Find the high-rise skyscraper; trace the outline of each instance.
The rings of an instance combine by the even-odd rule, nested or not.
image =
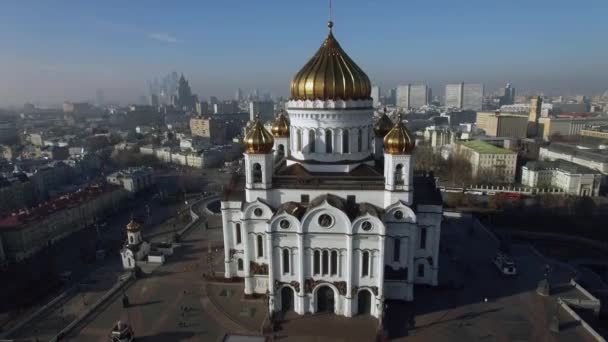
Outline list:
[[[459,83],[455,84],[446,84],[445,101],[445,106],[448,107],[469,110],[480,111],[482,110],[483,96],[483,84],[473,83]]]
[[[252,121],[254,121],[256,115],[259,115],[260,120],[263,122],[269,121],[274,118],[274,101],[251,101],[249,105],[250,119]]]
[[[195,99],[192,94],[191,89],[188,82],[185,78],[183,74],[182,74],[178,82],[177,91],[177,103],[180,108],[194,109],[195,105]]]
[[[409,108],[417,109],[423,106],[428,104],[428,102],[430,95],[430,88],[426,84],[422,83],[423,84],[418,84],[410,85],[410,91]]]
[[[96,106],[100,107],[104,105],[105,103],[105,98],[104,93],[102,89],[97,89],[96,92]]]
[[[379,86],[373,86],[371,91],[371,95],[373,102],[373,106],[375,107],[379,107],[380,105],[380,98],[381,90]]]
[[[505,87],[499,89],[497,93],[497,96],[499,100],[499,104],[502,106],[503,105],[510,105],[514,104],[515,94],[515,90],[511,85],[510,83],[507,83]]]
[[[410,86],[409,84],[407,85],[399,85],[396,89],[396,101],[395,105],[401,108],[406,109],[410,107]]]
[[[542,97],[538,96],[532,96],[531,99],[530,111],[529,112],[528,121],[527,138],[534,138],[538,136],[539,120],[541,115],[542,107],[542,101],[543,103]]]
[[[387,101],[388,103],[386,104],[394,106],[396,105],[397,92],[397,88],[391,88],[389,92],[389,95]]]
[[[428,104],[430,96],[430,89],[427,84],[421,83],[415,84],[399,85],[396,90],[395,94],[396,98],[396,106],[405,109],[416,109]]]
[[[241,101],[243,100],[243,92],[241,88],[237,88],[235,95],[235,100],[240,102]]]

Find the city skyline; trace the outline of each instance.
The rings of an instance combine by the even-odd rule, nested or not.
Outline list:
[[[212,95],[232,99],[235,89],[266,89],[277,96],[287,96],[290,80],[300,63],[305,62],[325,36],[328,13],[326,1],[319,0],[302,7],[290,3],[272,2],[240,3],[236,6],[223,2],[186,2],[179,7],[160,2],[152,6],[118,3],[34,3],[5,5],[0,23],[0,37],[4,43],[0,58],[0,106],[19,105],[28,102],[46,104],[93,99],[97,90],[102,89],[106,100],[128,103],[147,93],[146,81],[174,70],[182,71],[191,83],[193,92],[204,99]],[[444,84],[458,82],[483,83],[488,92],[510,82],[522,91],[552,94],[602,93],[608,86],[604,81],[608,76],[608,49],[600,43],[607,24],[600,19],[608,5],[604,1],[586,0],[574,7],[567,1],[542,1],[531,4],[516,1],[506,4],[487,4],[481,1],[471,1],[457,6],[446,1],[431,4],[390,1],[379,7],[363,1],[350,2],[334,1],[335,35],[368,72],[373,83],[387,89],[419,80],[426,82],[437,95],[443,95]],[[306,20],[305,25],[294,25],[294,12]]]

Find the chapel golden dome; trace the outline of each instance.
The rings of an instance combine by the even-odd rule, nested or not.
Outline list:
[[[267,131],[261,122],[258,116],[256,116],[255,120],[243,139],[245,149],[245,153],[254,154],[266,154],[272,151],[274,143],[274,139],[271,133]]]
[[[371,92],[371,83],[368,77],[364,72],[344,51],[334,37],[332,32],[333,22],[328,22],[329,34],[317,52],[294,77],[291,82],[291,98],[294,100],[328,100],[369,99]]]
[[[373,128],[375,136],[378,137],[385,137],[388,132],[390,131],[393,126],[393,123],[386,113],[386,108],[384,112],[382,115],[375,123]]]
[[[392,129],[388,132],[384,138],[384,152],[387,154],[410,154],[414,147],[414,142],[409,132],[401,120],[401,116],[395,124]]]
[[[273,122],[271,127],[271,131],[274,137],[280,138],[281,137],[289,137],[290,130],[289,123],[289,122],[283,111],[282,110]]]
[[[140,231],[141,227],[141,225],[134,220],[132,218],[131,220],[127,225],[126,227],[128,232],[136,232]]]

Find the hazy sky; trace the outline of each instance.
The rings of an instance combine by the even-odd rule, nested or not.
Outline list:
[[[232,97],[236,88],[269,90],[276,95],[287,95],[290,79],[317,49],[326,36],[327,0],[294,1],[290,0],[197,0],[67,1],[4,1],[0,6],[0,105],[20,105],[26,101],[45,104],[94,99],[96,89],[103,89],[106,98],[127,103],[146,93],[146,81],[174,70],[185,73],[195,92],[203,98],[210,95]],[[386,88],[402,82],[427,80],[438,94],[446,81],[482,81],[490,92],[505,82],[512,82],[519,91],[543,91],[547,93],[597,93],[608,89],[608,0],[441,0],[333,0],[334,32],[343,47],[376,83]]]

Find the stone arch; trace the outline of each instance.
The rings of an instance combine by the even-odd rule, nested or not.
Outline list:
[[[313,220],[322,213],[329,213],[334,219],[334,224],[330,229],[335,232],[337,232],[336,229],[345,229],[345,233],[352,233],[352,228],[348,216],[342,211],[334,207],[327,203],[325,203],[305,213],[301,220],[300,233],[309,232],[311,224],[317,225],[317,223]]]
[[[401,200],[387,207],[385,213],[384,222],[398,222],[415,223],[417,220],[416,215],[413,210],[404,203]],[[394,215],[398,210],[402,211],[403,215],[403,219],[397,219]]]
[[[386,227],[384,223],[381,219],[368,213],[364,216],[357,217],[352,224],[352,234],[365,234],[367,233],[372,234],[379,234],[384,235],[386,231]],[[373,227],[371,231],[367,232],[362,229],[362,223],[366,221],[371,221]]]
[[[252,166],[252,177],[253,183],[261,183],[263,178],[263,173],[262,169],[261,164],[256,162]]]
[[[330,129],[326,129],[324,133],[325,151],[327,153],[333,153],[334,151],[334,140],[333,142],[334,135],[332,130]]]
[[[371,315],[373,311],[372,303],[375,296],[372,291],[368,288],[359,288],[357,294],[357,315]]]
[[[315,129],[309,129],[308,132],[308,152],[313,153],[317,152],[316,151],[316,133]]]
[[[330,289],[333,293],[333,313],[338,314],[339,295],[339,291],[332,283],[323,283],[319,284],[313,288],[312,292],[313,298],[313,312],[318,314],[319,310],[319,290],[325,287]],[[329,302],[325,304],[330,304]]]
[[[295,300],[297,292],[294,287],[288,284],[284,284],[278,289],[280,308],[282,312],[295,311]],[[284,298],[288,293],[290,298]]]

